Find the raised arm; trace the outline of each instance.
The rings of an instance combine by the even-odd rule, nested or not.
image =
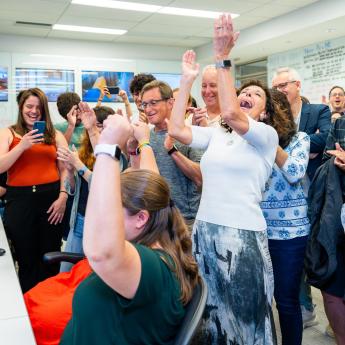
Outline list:
[[[99,134],[96,124],[97,121],[95,113],[89,106],[86,102],[80,102],[79,105],[81,119],[85,129],[86,129],[89,135],[90,140],[93,150],[98,142]]]
[[[188,100],[193,83],[197,76],[199,72],[199,64],[196,63],[195,59],[195,55],[194,51],[189,50],[184,53],[182,61],[182,75],[180,85],[180,87],[177,98],[175,100],[170,119],[168,130],[169,135],[184,144],[189,145],[192,141],[192,133],[190,127],[185,125],[185,118],[186,108]]]
[[[234,130],[241,135],[245,134],[249,128],[249,123],[247,115],[241,110],[231,74],[230,68],[217,68],[218,93],[222,119]],[[240,33],[234,31],[231,15],[227,14],[228,15],[223,14],[215,21],[214,28],[214,36],[213,40],[214,50],[214,56],[216,63],[228,59],[231,51]]]
[[[138,144],[139,152],[140,155],[139,160],[139,169],[147,169],[155,172],[159,174],[159,170],[155,158],[152,148],[150,145],[150,130],[147,124],[139,121],[133,125],[133,130],[134,136]]]
[[[74,132],[77,119],[78,106],[76,105],[74,105],[70,110],[67,115],[67,119],[68,125],[66,130],[63,134],[68,144],[70,143],[73,133]]]
[[[133,298],[138,287],[141,274],[141,264],[139,254],[132,244],[126,241],[124,218],[124,212],[121,197],[120,172],[120,164],[118,160],[106,154],[99,154],[96,158],[86,212],[84,230],[83,247],[86,255],[92,268],[105,283],[125,298]],[[99,143],[112,145],[117,144],[121,147],[124,147],[130,135],[133,130],[127,118],[116,115],[111,115],[104,122],[104,128],[100,136]]]

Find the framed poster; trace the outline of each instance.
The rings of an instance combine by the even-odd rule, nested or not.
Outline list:
[[[74,70],[48,69],[24,68],[16,68],[15,76],[16,94],[21,90],[36,87],[42,89],[45,93],[47,97],[49,102],[55,102],[60,94],[66,92],[74,92]]]
[[[179,88],[180,86],[180,80],[181,76],[180,74],[162,73],[152,73],[152,74],[156,79],[164,82],[168,84],[171,88],[172,89]]]
[[[3,102],[7,102],[8,100],[8,68],[3,66],[0,66],[0,101]]]
[[[100,71],[82,71],[82,97],[83,101],[88,102],[97,102],[103,88],[105,87],[112,88],[118,87],[120,91],[121,90],[125,90],[128,96],[129,101],[134,101],[129,91],[129,85],[134,76],[134,72],[122,72]],[[122,98],[117,95],[119,94],[114,93],[109,96],[105,95],[102,102],[122,102]]]

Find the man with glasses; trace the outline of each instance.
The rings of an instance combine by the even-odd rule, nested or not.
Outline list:
[[[274,74],[272,82],[272,87],[282,92],[286,95],[291,107],[292,113],[294,117],[298,130],[307,133],[310,137],[310,159],[307,170],[308,177],[311,181],[317,168],[321,165],[322,156],[325,146],[327,136],[330,128],[331,122],[330,123],[331,116],[329,108],[325,105],[319,104],[311,104],[302,102],[300,93],[301,87],[301,78],[295,69],[287,67],[277,69]]]
[[[329,105],[331,112],[332,116],[331,119],[332,123],[336,121],[335,120],[345,114],[345,93],[344,89],[340,86],[333,86],[330,91],[329,94]]]
[[[167,122],[170,117],[174,102],[172,89],[166,83],[157,80],[149,83],[144,86],[141,93],[141,107],[145,113],[149,123],[154,126],[151,130],[150,137],[150,145],[153,149],[160,174],[166,178],[172,193],[172,199],[183,215],[190,229],[194,221],[200,200],[200,192],[198,190],[202,183],[202,179],[199,164],[200,159],[203,152],[186,146],[174,141],[167,133]]]

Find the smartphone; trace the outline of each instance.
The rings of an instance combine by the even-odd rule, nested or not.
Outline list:
[[[110,94],[119,94],[120,88],[117,86],[111,86],[113,87],[108,86],[107,88],[108,88]]]
[[[33,130],[38,129],[38,132],[34,133],[37,134],[44,134],[46,126],[46,125],[45,121],[35,121],[33,126]]]

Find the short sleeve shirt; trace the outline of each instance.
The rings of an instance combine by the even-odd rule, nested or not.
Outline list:
[[[68,324],[61,339],[60,345],[111,345],[115,344],[122,345],[149,345],[156,344],[169,345],[174,343],[174,338],[185,312],[180,298],[181,294],[180,285],[176,277],[166,263],[168,256],[160,251],[150,249],[142,245],[134,245],[139,253],[142,265],[140,282],[134,298],[130,300],[123,297],[108,286],[94,272],[80,284],[75,293],[72,306],[73,310],[72,318]]]

